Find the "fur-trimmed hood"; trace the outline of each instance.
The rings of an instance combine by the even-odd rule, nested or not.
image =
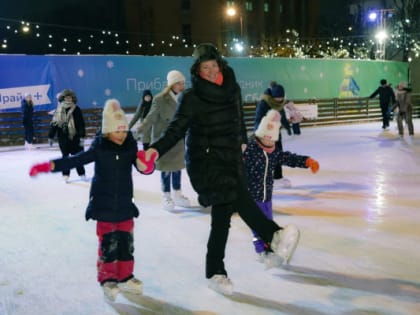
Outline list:
[[[280,111],[284,106],[286,102],[286,100],[285,99],[281,101],[280,102],[275,100],[272,96],[265,94],[262,96],[262,100],[263,100],[269,105],[271,109],[276,109],[274,110]]]

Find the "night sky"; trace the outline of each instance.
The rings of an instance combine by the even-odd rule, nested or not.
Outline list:
[[[112,0],[51,0],[35,1],[31,0],[21,1],[15,1],[0,1],[0,19],[15,19],[48,24],[71,25],[82,27],[100,28],[105,27],[109,29],[121,30],[125,28],[123,16],[122,12],[118,13],[116,1]],[[349,2],[344,0],[328,1],[330,0],[320,0],[320,7],[321,21],[332,20],[339,20],[345,15],[336,13],[345,10],[344,3]]]
[[[0,1],[0,41],[7,39],[8,52],[17,53],[42,54],[49,53],[74,53],[78,51],[85,53],[93,52],[98,53],[125,53],[125,48],[121,46],[116,46],[109,41],[105,44],[99,44],[100,32],[109,31],[126,32],[124,14],[118,1],[110,0],[45,0],[38,2],[29,0],[17,2],[11,1]],[[23,41],[12,34],[21,21],[30,22],[34,25],[40,24],[40,37],[35,37],[37,30],[31,27],[32,35]],[[92,45],[89,38],[94,33],[96,47],[88,48]],[[65,37],[69,40],[67,45],[62,44]],[[48,38],[46,34],[52,34],[53,38]],[[76,39],[81,41],[79,45]],[[69,50],[63,50],[65,46]],[[10,29],[5,28],[10,25]]]
[[[7,37],[9,51],[24,53],[45,53],[45,47],[52,41],[45,37],[46,32],[54,34],[54,39],[69,37],[69,30],[73,30],[74,38],[81,38],[85,44],[89,40],[90,32],[113,31],[123,34],[129,31],[126,25],[124,7],[120,1],[110,0],[48,0],[36,1],[32,0],[18,1],[0,1],[0,41]],[[345,0],[330,1],[326,0],[319,0],[320,6],[320,23],[316,29],[312,32],[313,36],[325,37],[331,35],[331,31],[336,32],[340,29],[344,30],[348,28],[345,16],[348,8],[343,4],[349,2]],[[42,26],[42,33],[40,38],[34,38],[31,43],[23,43],[11,35],[16,26],[18,21],[24,21],[38,23]],[[102,53],[106,52],[125,53],[125,49],[114,50],[103,45],[99,48],[95,47],[95,52]],[[6,32],[4,26],[14,21],[15,23],[10,31]],[[58,42],[52,42],[53,47],[62,46]],[[54,48],[50,48],[52,53]]]
[[[14,19],[48,24],[67,25],[91,28],[100,28],[104,27],[118,29],[125,26],[121,14],[116,10],[116,6],[117,1],[109,0],[82,0],[45,0],[37,2],[32,0],[20,1],[15,1],[0,1],[0,18],[5,19]]]

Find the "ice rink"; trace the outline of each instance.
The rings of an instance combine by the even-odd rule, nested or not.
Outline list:
[[[62,156],[57,147],[42,146],[27,152],[22,147],[0,148],[0,158],[0,315],[53,315],[176,314],[265,315],[274,314],[311,315],[337,314],[354,315],[420,315],[420,119],[415,122],[416,136],[399,139],[393,122],[389,131],[382,131],[380,122],[359,124],[302,128],[302,136],[283,136],[284,149],[295,153],[309,155],[320,162],[320,171],[315,175],[306,169],[284,168],[284,174],[292,183],[292,189],[276,189],[274,197],[275,219],[280,225],[295,223],[301,230],[301,241],[288,267],[267,270],[257,260],[253,249],[251,232],[238,216],[233,216],[225,262],[234,286],[234,296],[223,296],[209,289],[204,274],[206,245],[209,229],[209,210],[198,207],[167,212],[161,208],[160,172],[145,176],[133,171],[136,204],[142,212],[135,225],[135,275],[144,282],[144,295],[134,299],[120,295],[114,304],[107,303],[96,280],[97,241],[94,221],[84,221],[90,183],[79,181],[74,169],[71,174],[72,183],[65,184],[60,173],[41,175],[32,180],[27,173],[31,164]],[[183,181],[184,193],[196,203],[196,197],[184,172]],[[86,166],[88,178],[92,176],[93,163]]]

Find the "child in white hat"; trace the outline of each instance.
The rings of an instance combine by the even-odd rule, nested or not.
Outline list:
[[[319,168],[318,162],[307,156],[294,154],[287,151],[283,152],[276,144],[279,136],[280,122],[280,113],[276,110],[271,109],[262,119],[255,133],[255,136],[250,139],[249,144],[243,154],[243,158],[245,163],[248,182],[248,189],[258,206],[268,219],[273,219],[272,203],[273,181],[273,175],[275,167],[280,163],[290,167],[310,168],[313,173],[317,172]],[[284,229],[291,233],[285,233],[292,236],[288,241],[290,250],[284,261],[280,261],[277,255],[273,255],[269,245],[263,241],[257,233],[253,231],[254,236],[253,241],[255,249],[260,261],[265,263],[269,267],[288,262],[291,258],[297,245],[299,238],[299,230],[293,225],[287,225]]]
[[[97,262],[97,279],[103,289],[105,295],[108,300],[114,301],[120,290],[137,294],[142,294],[142,282],[134,277],[133,273],[134,265],[133,251],[134,253],[133,238],[134,222],[133,218],[138,217],[139,211],[133,200],[132,166],[145,175],[153,172],[154,165],[140,162],[139,157],[142,158],[142,153],[137,151],[137,143],[128,129],[128,124],[123,111],[118,100],[111,99],[106,101],[103,112],[102,129],[97,135],[89,149],[71,157],[58,159],[34,165],[30,170],[30,176],[35,176],[40,173],[57,172],[95,162],[95,171],[92,181],[88,205],[86,211],[86,220],[92,219],[97,221],[96,231],[99,241],[99,256]]]

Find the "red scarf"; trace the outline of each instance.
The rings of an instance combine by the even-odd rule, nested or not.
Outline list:
[[[214,84],[221,86],[223,83],[223,78],[224,80],[222,72],[219,72],[216,78],[216,80],[212,83],[216,83]],[[200,77],[206,80],[208,79],[204,78],[200,73]]]
[[[224,78],[222,72],[219,72],[217,76],[216,81],[214,83],[220,86],[223,84],[223,80]]]

